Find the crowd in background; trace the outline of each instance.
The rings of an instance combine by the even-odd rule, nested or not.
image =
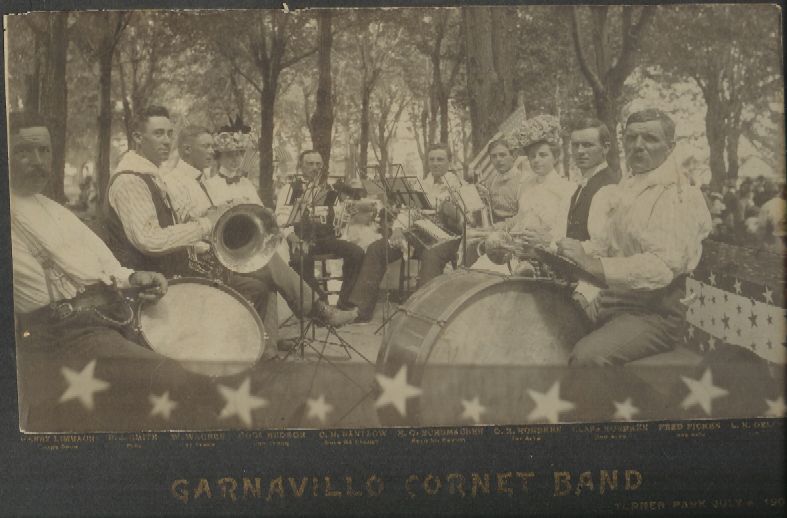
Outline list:
[[[720,192],[712,189],[707,185],[702,185],[702,191],[713,219],[713,230],[710,238],[721,242],[750,247],[763,247],[776,251],[783,251],[786,231],[785,224],[785,184],[760,176],[756,178],[731,179],[727,181]]]

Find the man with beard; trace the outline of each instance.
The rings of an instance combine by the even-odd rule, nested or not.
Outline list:
[[[558,243],[559,253],[573,261],[581,268],[606,283],[606,289],[585,292],[585,310],[596,329],[576,343],[569,361],[573,365],[618,365],[672,349],[679,339],[685,308],[680,304],[685,288],[685,275],[697,267],[702,251],[702,240],[709,235],[711,227],[710,215],[699,188],[690,185],[673,158],[675,127],[671,118],[660,110],[643,110],[630,115],[624,129],[624,152],[631,175],[617,184],[604,187],[595,196],[588,221],[589,239],[584,241],[567,238]]]

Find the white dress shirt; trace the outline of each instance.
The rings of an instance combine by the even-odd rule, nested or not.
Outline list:
[[[263,205],[260,197],[254,184],[247,178],[243,176],[233,183],[228,183],[223,176],[232,176],[224,170],[220,168],[219,173],[208,179],[204,180],[204,184],[212,200],[215,205],[248,203],[251,204]]]
[[[435,210],[439,209],[439,205],[444,201],[450,198],[450,194],[449,189],[458,189],[465,183],[454,172],[447,172],[441,178],[441,182],[436,182],[434,176],[430,173],[425,178],[419,179],[420,183],[430,202]]]
[[[45,306],[54,301],[73,298],[87,286],[99,283],[110,285],[115,281],[119,287],[127,287],[129,277],[134,271],[121,266],[102,240],[69,210],[43,195],[17,196],[11,194],[11,227],[13,266],[14,309],[21,313],[27,313]]]
[[[600,258],[607,284],[612,289],[635,290],[655,290],[669,285],[676,276],[692,271],[698,264],[702,251],[701,243],[711,232],[711,218],[700,189],[690,185],[670,155],[664,163],[653,171],[624,178],[619,184],[605,186],[595,194],[588,221],[590,240],[582,243],[588,254]]]
[[[176,224],[163,228],[159,224],[156,209],[150,192],[145,182],[135,175],[125,174],[112,181],[108,194],[108,200],[120,219],[125,233],[129,240],[138,250],[148,254],[158,254],[167,253],[179,248],[194,244],[212,231],[210,221],[206,218],[184,223]],[[113,175],[123,171],[130,171],[150,175],[164,193],[166,188],[156,166],[134,151],[129,151],[122,158]]]
[[[181,159],[173,168],[161,175],[173,209],[177,216],[179,222],[196,220],[203,216],[208,210],[213,205],[206,189],[202,184],[204,177],[202,172]]]

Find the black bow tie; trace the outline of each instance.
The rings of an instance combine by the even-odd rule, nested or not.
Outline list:
[[[223,178],[227,184],[228,185],[234,184],[239,182],[242,177],[243,176],[237,175],[239,176],[227,176],[219,174],[219,176]]]

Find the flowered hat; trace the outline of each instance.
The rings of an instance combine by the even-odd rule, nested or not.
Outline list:
[[[531,145],[538,142],[545,142],[551,145],[559,145],[561,142],[561,130],[559,120],[555,117],[551,115],[539,115],[523,121],[508,134],[507,139],[510,144],[515,148],[526,149]]]
[[[233,122],[230,118],[230,124],[219,128],[218,132],[215,136],[214,149],[218,152],[241,151],[245,151],[254,145],[254,137],[251,131],[251,127],[244,124],[239,114]]]

